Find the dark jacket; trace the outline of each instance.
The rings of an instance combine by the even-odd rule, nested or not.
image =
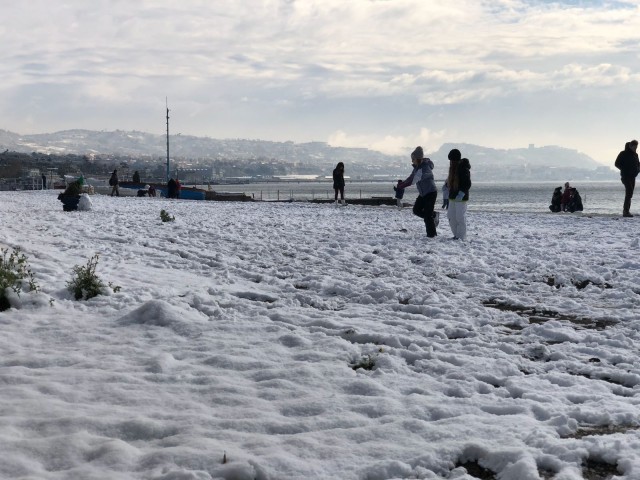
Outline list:
[[[167,188],[167,197],[170,198],[177,198],[178,194],[178,187],[176,181],[172,178],[168,181]]]
[[[110,186],[115,186],[119,184],[119,181],[118,176],[116,172],[113,172],[110,178],[109,183]]]
[[[572,196],[567,206],[567,210],[572,213],[576,211],[583,211],[583,206],[582,199],[580,195],[577,190],[578,189],[573,188]]]
[[[333,188],[336,189],[340,189],[345,187],[344,175],[344,171],[337,168],[336,167],[333,171]]]
[[[461,201],[469,201],[469,192],[472,185],[470,173],[470,164],[469,159],[463,158],[458,165],[456,173],[457,179],[458,189],[449,188],[449,200],[455,200],[457,196],[460,191],[464,192],[464,196]]]
[[[640,164],[638,154],[632,150],[628,144],[626,144],[625,148],[626,149],[620,152],[616,160],[615,165],[620,171],[621,178],[635,178],[638,174],[640,170]]]
[[[561,210],[562,188],[563,187],[556,187],[554,190],[552,197],[551,204],[549,207],[552,212],[560,212]]]

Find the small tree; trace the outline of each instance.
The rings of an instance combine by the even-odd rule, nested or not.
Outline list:
[[[89,259],[86,266],[81,266],[77,265],[73,267],[73,276],[71,280],[67,282],[67,289],[73,294],[75,299],[79,300],[83,299],[87,300],[99,295],[105,287],[104,282],[97,276],[96,271],[99,255],[97,253]],[[120,290],[120,286],[113,286],[110,282],[108,285],[116,293]]]
[[[163,209],[162,209],[160,213],[160,217],[163,223],[164,222],[170,222],[175,220],[175,217],[170,215],[168,215],[170,214]]]
[[[39,288],[29,267],[26,256],[20,252],[20,248],[15,248],[10,255],[8,249],[1,249],[2,255],[0,259],[0,312],[10,308],[10,302],[6,295],[6,289],[11,288],[18,296],[22,290],[23,282],[27,280],[30,291],[38,291]]]

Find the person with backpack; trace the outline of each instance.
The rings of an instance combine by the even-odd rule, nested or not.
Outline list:
[[[111,176],[109,181],[109,185],[112,186],[111,196],[115,196],[113,195],[119,196],[119,182],[117,173],[117,169],[115,170],[114,170]]]
[[[448,211],[448,217],[454,240],[465,240],[467,227],[466,222],[466,217],[467,203],[469,199],[469,192],[471,187],[470,164],[468,158],[461,158],[461,152],[457,149],[452,149],[448,155],[450,162],[449,172],[447,180],[450,192],[449,195],[450,205]]]
[[[619,153],[615,162],[615,166],[620,170],[621,180],[625,188],[625,196],[623,206],[623,217],[634,217],[630,212],[631,201],[635,187],[635,180],[640,170],[640,164],[637,151],[638,144],[638,140],[633,140],[625,144],[625,149]]]
[[[411,175],[405,180],[397,185],[396,189],[403,189],[415,184],[418,190],[419,195],[416,199],[413,209],[413,214],[424,219],[427,235],[427,237],[432,238],[437,236],[436,223],[438,220],[438,215],[434,212],[434,208],[437,197],[437,186],[436,188],[433,172],[434,164],[429,158],[425,158],[422,147],[419,146],[412,152],[411,157],[413,168]]]

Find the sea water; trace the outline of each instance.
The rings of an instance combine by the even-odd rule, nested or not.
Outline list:
[[[563,186],[565,182],[534,182],[508,183],[474,182],[470,192],[468,211],[540,212],[548,212],[554,187]],[[300,201],[316,199],[334,199],[334,194],[331,181],[326,182],[296,182],[256,183],[236,185],[212,185],[212,190],[252,195],[256,200],[275,201]],[[624,188],[621,182],[581,182],[572,184],[581,195],[584,208],[583,214],[621,214],[624,195]],[[348,182],[345,187],[345,197],[347,201],[351,198],[394,197],[393,182]],[[410,187],[405,190],[404,201],[412,204],[417,194],[415,187]],[[442,181],[438,181],[438,206],[442,205]],[[632,213],[634,210],[634,202],[632,201]],[[637,210],[640,214],[640,205]]]

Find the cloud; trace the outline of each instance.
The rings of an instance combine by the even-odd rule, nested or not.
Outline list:
[[[332,133],[326,141],[332,146],[339,147],[366,148],[391,155],[407,155],[418,145],[422,145],[426,152],[435,150],[439,147],[445,134],[444,132],[433,132],[426,128],[422,128],[419,132],[412,135],[402,136],[385,135],[383,136],[372,134],[351,135],[343,131],[337,131]]]
[[[505,100],[528,109],[553,93],[562,92],[568,116],[588,98],[602,115],[627,101],[640,82],[637,51],[640,44],[640,1],[453,0],[448,2],[413,0],[244,0],[178,0],[118,0],[49,2],[44,0],[3,4],[0,106],[1,129],[51,131],[79,126],[101,129],[106,125],[158,132],[162,123],[156,120],[167,96],[185,124],[180,128],[184,133],[258,137],[267,133],[282,139],[337,138],[340,142],[379,145],[391,152],[420,142],[401,132],[455,132],[463,139],[485,132],[491,139],[504,133],[504,123],[515,124],[526,112],[504,107]],[[557,129],[529,114],[527,126],[546,139],[557,133]],[[479,106],[488,111],[499,108],[505,116],[473,126],[467,118],[475,119]],[[575,124],[590,118],[577,110]],[[47,97],[52,92],[65,102]],[[366,118],[367,125],[353,126]]]

